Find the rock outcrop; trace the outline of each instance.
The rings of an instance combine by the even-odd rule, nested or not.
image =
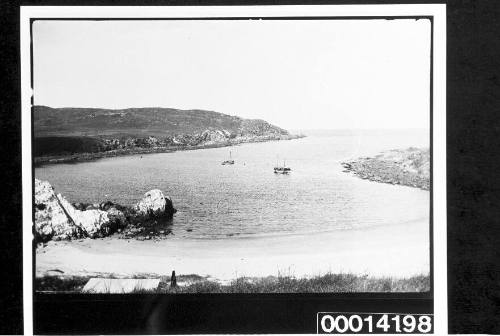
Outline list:
[[[173,215],[176,211],[173,206],[172,200],[168,197],[163,194],[161,190],[155,189],[149,191],[145,193],[143,199],[136,204],[134,208],[137,214],[143,216],[169,216]]]
[[[76,226],[62,205],[59,198],[55,193],[52,187],[48,182],[35,179],[35,232],[37,240],[64,239],[79,238],[84,236],[84,234],[80,228]]]
[[[379,154],[374,157],[369,157],[359,158],[355,161],[343,162],[344,172],[352,172],[360,178],[377,182],[414,187],[429,190],[430,186],[430,154],[429,149],[421,149],[411,147],[407,149],[398,149],[386,151]]]
[[[147,192],[142,200],[137,203],[132,209],[123,207],[108,201],[100,204],[94,204],[88,205],[79,203],[72,205],[60,194],[56,194],[49,182],[35,179],[35,235],[37,241],[43,241],[82,238],[86,237],[94,238],[107,236],[126,226],[132,221],[154,217],[172,216],[176,211],[173,206],[171,199],[157,189]]]
[[[56,195],[53,188],[48,182],[35,179],[35,231],[38,240],[46,241],[52,239],[56,240],[88,237],[93,238],[108,235],[110,220],[106,211],[99,210],[92,210],[82,211],[77,209],[72,205],[60,194]]]
[[[200,141],[201,142],[208,145],[209,144],[213,144],[222,143],[230,140],[232,134],[228,131],[223,129],[224,130],[206,130],[199,135]]]
[[[80,228],[84,232],[86,237],[95,238],[104,236],[109,234],[109,230],[110,220],[108,216],[107,212],[97,209],[81,211],[82,210],[78,210],[73,206],[59,193],[57,196],[61,204],[64,208],[66,213],[76,226]]]

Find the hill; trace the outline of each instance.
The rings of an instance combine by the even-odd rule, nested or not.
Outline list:
[[[277,134],[288,135],[287,131],[261,120],[252,120],[224,114],[217,112],[201,110],[184,110],[168,108],[134,108],[111,110],[113,109],[81,108],[53,108],[45,106],[34,106],[33,116],[35,137],[54,136],[83,136],[111,138],[119,136],[146,137],[150,136],[161,137],[201,133],[206,130],[225,130],[236,136],[252,134],[258,135],[267,134]]]
[[[109,109],[83,108],[53,108],[45,106],[33,106],[34,132],[34,147],[35,163],[52,162],[62,162],[93,159],[98,157],[137,153],[162,152],[187,148],[201,148],[217,146],[226,146],[246,142],[293,139],[299,136],[290,135],[288,131],[258,119],[246,119],[212,111],[198,110],[183,110],[168,108],[134,108],[113,110]]]

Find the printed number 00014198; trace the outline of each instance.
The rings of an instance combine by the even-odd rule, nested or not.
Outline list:
[[[318,313],[318,333],[400,333],[432,333],[432,314],[425,315],[411,314],[390,314],[344,313]]]

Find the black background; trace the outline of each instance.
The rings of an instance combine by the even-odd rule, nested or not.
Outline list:
[[[447,1],[447,146],[449,333],[500,333],[500,222],[500,146],[499,142],[500,92],[500,1]],[[2,280],[0,303],[0,332],[6,334],[22,333],[22,241],[20,83],[19,42],[19,5],[232,5],[230,1],[109,1],[58,0],[54,1],[3,1],[0,6],[2,34],[0,48],[2,64],[0,78],[0,152],[1,190],[2,200],[0,209],[1,239],[0,257]],[[197,326],[200,331],[224,332],[223,327],[236,326],[242,332],[298,332],[310,327],[303,318],[289,319],[320,308],[323,303],[314,304],[314,297],[285,297],[268,301],[264,297],[252,296],[254,310],[224,297],[207,300],[200,296],[193,299],[170,297],[167,303],[158,302],[153,296],[142,306],[125,305],[120,298],[94,303],[104,315],[86,315],[85,305],[75,297],[66,299],[74,304],[76,317],[55,310],[61,320],[77,322],[95,333],[118,333],[120,324],[129,333],[152,333],[158,327],[184,333]],[[238,1],[237,4],[301,4],[416,3],[412,1],[311,1],[306,3],[294,1]],[[407,307],[415,312],[426,307],[425,299],[414,298],[414,305]],[[343,300],[335,300],[334,307],[328,305],[328,310],[342,311],[348,302]],[[62,323],[58,333],[71,333],[77,327]],[[154,315],[152,307],[162,307],[167,315]],[[46,317],[46,330],[58,330],[50,327],[51,319]],[[282,308],[280,313],[270,316],[267,312]],[[226,307],[228,315],[219,314],[222,305]],[[58,309],[57,300],[51,300],[54,309]],[[359,296],[348,301],[365,299]],[[132,329],[140,325],[146,329]]]
[[[319,325],[318,330],[319,334],[339,333],[346,334],[395,334],[399,333],[403,334],[408,333],[427,333],[431,334],[434,332],[433,323],[434,316],[430,315],[411,315],[416,323],[412,329],[411,324],[411,319],[409,320],[409,315],[399,314],[372,314],[374,313],[365,314],[361,313],[329,312],[327,313],[319,313],[317,319]],[[422,320],[428,322],[422,324]],[[371,319],[370,323],[367,319]]]
[[[316,333],[316,317],[318,311],[353,311],[366,312],[380,311],[413,314],[432,312],[432,300],[421,298],[416,295],[404,297],[400,296],[387,299],[387,295],[362,295],[278,294],[274,295],[244,294],[152,295],[108,295],[58,295],[40,296],[35,301],[35,329],[36,333],[89,334],[111,333],[116,334],[147,334],[152,333],[165,334],[230,333],[302,333]]]

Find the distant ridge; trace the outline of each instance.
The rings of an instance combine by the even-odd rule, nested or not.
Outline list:
[[[88,160],[109,156],[170,151],[235,145],[240,143],[295,139],[303,136],[292,135],[286,130],[259,119],[246,119],[217,112],[201,110],[184,110],[169,108],[138,108],[116,109],[84,108],[53,108],[39,105],[33,107],[34,133],[34,147],[35,163],[53,163]]]
[[[188,110],[169,108],[138,108],[116,109],[86,108],[54,108],[38,105],[34,107],[34,129],[35,137],[52,136],[83,136],[98,137],[130,136],[134,137],[155,136],[159,137],[198,133],[208,130],[225,130],[236,136],[251,134],[271,133],[285,135],[289,135],[288,131],[258,119],[246,119],[217,112],[196,109]]]

